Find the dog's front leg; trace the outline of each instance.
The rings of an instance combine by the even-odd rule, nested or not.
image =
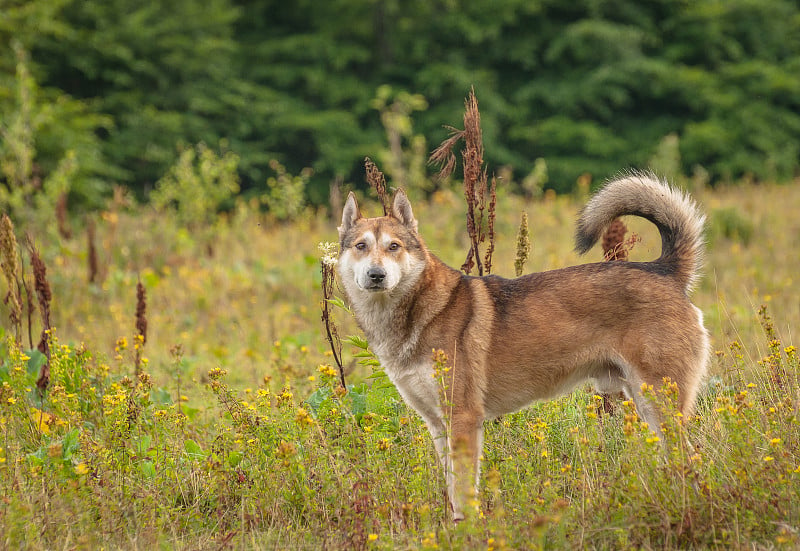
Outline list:
[[[443,420],[438,420],[435,423],[427,422],[428,428],[431,434],[434,446],[445,475],[445,479],[447,491],[447,495],[452,507],[455,519],[459,520],[463,519],[463,513],[459,504],[454,500],[455,490],[455,481],[451,449],[452,442],[448,435],[446,426]]]
[[[464,519],[464,506],[470,504],[477,494],[481,450],[483,441],[483,417],[479,412],[471,411],[454,411],[451,420],[451,432],[449,440],[449,462],[451,469],[447,472],[448,492],[453,509],[454,520],[459,521]]]

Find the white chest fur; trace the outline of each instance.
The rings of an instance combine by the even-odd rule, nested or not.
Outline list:
[[[440,383],[434,376],[431,360],[402,366],[392,365],[392,361],[388,362],[381,360],[387,374],[407,404],[411,407],[423,418],[431,432],[438,433],[444,430],[444,417],[440,397]]]

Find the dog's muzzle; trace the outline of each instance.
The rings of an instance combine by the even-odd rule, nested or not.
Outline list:
[[[367,270],[367,280],[365,288],[370,291],[379,291],[385,289],[386,270],[382,267],[374,266]]]

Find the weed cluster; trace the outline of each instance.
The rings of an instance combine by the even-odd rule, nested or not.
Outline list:
[[[713,382],[702,395],[697,416],[685,420],[676,408],[676,386],[666,379],[660,388],[642,389],[663,415],[663,443],[638,417],[631,401],[623,401],[616,416],[597,414],[601,397],[582,392],[505,417],[486,426],[485,471],[478,499],[480,513],[455,527],[449,524],[439,468],[425,427],[404,405],[361,339],[349,339],[373,375],[343,391],[335,368],[321,363],[314,374],[316,390],[303,400],[289,383],[274,392],[266,381],[255,390],[234,391],[223,368],[209,370],[205,390],[218,405],[203,411],[181,406],[184,397],[156,386],[147,371],[129,379],[86,348],[62,344],[51,330],[50,386],[45,394],[35,390],[39,367],[47,359],[39,351],[23,351],[12,337],[4,338],[0,373],[0,490],[4,497],[0,524],[6,546],[52,547],[67,540],[81,546],[194,542],[192,547],[211,548],[231,539],[257,547],[274,545],[391,548],[398,546],[491,548],[570,547],[738,547],[755,541],[765,545],[797,545],[800,479],[800,405],[798,353],[793,346],[776,348],[765,361],[765,370],[750,381]],[[718,354],[722,362],[741,362],[740,344]]]

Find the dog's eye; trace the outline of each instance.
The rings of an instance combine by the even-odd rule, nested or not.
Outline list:
[[[392,242],[394,243],[391,243],[388,249],[390,251],[397,251],[400,247],[400,245],[396,242]]]
[[[359,242],[355,245],[355,249],[364,251],[367,247],[366,243],[362,241],[363,242]]]

